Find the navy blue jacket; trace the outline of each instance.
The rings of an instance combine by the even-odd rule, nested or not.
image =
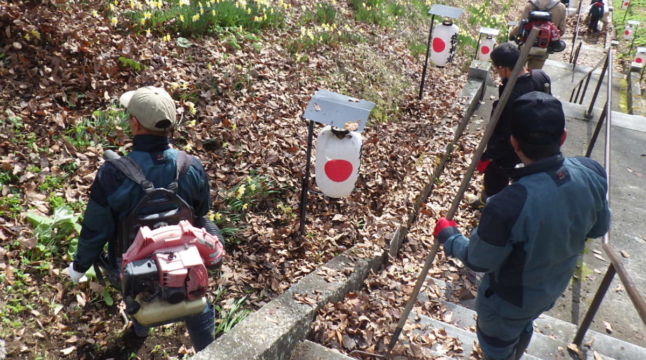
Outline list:
[[[558,155],[516,170],[512,184],[496,195],[490,198],[483,210],[479,226],[473,230],[470,239],[458,233],[450,237],[444,244],[447,255],[456,257],[473,270],[487,273],[486,283],[492,291],[505,300],[521,308],[530,309],[543,308],[554,303],[567,287],[576,267],[578,256],[584,248],[586,239],[602,237],[610,227],[610,212],[606,197],[607,187],[606,172],[597,162],[585,157],[564,158]]]
[[[77,253],[74,260],[74,270],[82,272],[87,271],[96,260],[107,242],[110,246],[116,240],[117,222],[128,214],[144,196],[144,192],[141,186],[129,179],[113,165],[107,162],[99,169],[90,190],[90,198],[85,213],[79,238]],[[174,149],[169,149],[168,137],[148,135],[136,135],[133,140],[133,151],[128,154],[140,165],[147,180],[151,181],[155,187],[167,187],[174,179],[176,175],[176,162],[178,151]],[[193,207],[195,218],[205,216],[211,207],[210,190],[207,176],[203,167],[197,158],[192,157],[193,160],[189,169],[179,180],[178,189],[178,195]]]

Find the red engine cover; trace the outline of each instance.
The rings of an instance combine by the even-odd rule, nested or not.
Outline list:
[[[185,288],[188,300],[193,300],[204,295],[208,286],[208,274],[203,262],[195,245],[185,245],[180,247],[166,248],[161,251],[154,253],[152,257],[157,264],[159,271],[159,282],[164,287]]]

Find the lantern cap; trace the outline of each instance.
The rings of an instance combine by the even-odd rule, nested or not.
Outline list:
[[[492,36],[498,36],[500,32],[498,29],[496,29],[485,27],[480,27],[479,33]]]
[[[428,14],[457,19],[462,15],[463,11],[462,9],[447,6],[438,4],[434,4],[429,11]]]
[[[374,107],[375,103],[369,101],[358,99],[326,90],[320,89],[311,98],[302,117],[306,119],[345,130],[349,130],[357,132],[362,132],[364,128],[371,111]]]
[[[635,20],[630,20],[626,22],[630,25],[639,26],[640,24],[640,22]]]
[[[509,26],[514,26],[518,25],[518,22],[516,21],[508,21],[507,24]]]

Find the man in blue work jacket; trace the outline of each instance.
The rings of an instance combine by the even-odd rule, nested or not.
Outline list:
[[[118,223],[130,214],[145,194],[141,186],[128,178],[111,163],[106,162],[99,169],[90,190],[90,198],[84,216],[78,243],[78,249],[73,262],[69,266],[68,273],[72,281],[76,283],[84,280],[84,273],[97,261],[106,243],[112,258],[122,256],[115,253]],[[169,138],[176,121],[176,112],[174,100],[164,89],[148,86],[121,95],[120,101],[128,110],[130,115],[129,122],[133,138],[132,151],[127,155],[138,163],[145,177],[157,187],[168,187],[175,179],[178,150],[169,148]],[[211,207],[210,189],[206,172],[197,158],[191,157],[190,168],[179,178],[177,193],[192,208],[195,219],[193,225],[204,228],[213,235],[217,226],[204,217]],[[214,340],[214,328],[215,312],[212,304],[207,304],[202,312],[185,320],[189,335],[196,351],[201,350]],[[149,329],[134,322],[134,330],[139,337],[147,336]]]
[[[560,147],[566,139],[565,118],[560,100],[542,92],[531,92],[518,98],[512,105],[511,144],[524,165],[512,174],[512,184],[488,200],[483,210],[479,224],[468,239],[460,233],[455,222],[440,218],[435,226],[434,234],[443,245],[446,255],[456,257],[474,271],[486,273],[479,287],[476,302],[478,339],[486,360],[519,360],[528,346],[533,332],[533,320],[550,308],[566,289],[575,269],[578,256],[584,248],[586,239],[601,237],[609,230],[610,212],[607,201],[607,180],[605,171],[597,162],[585,157],[564,158],[560,152]]]

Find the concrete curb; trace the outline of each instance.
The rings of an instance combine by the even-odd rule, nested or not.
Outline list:
[[[627,76],[628,85],[627,90],[628,113],[635,115],[642,116],[646,115],[646,106],[645,101],[642,97],[641,93],[640,80],[639,81],[640,75],[639,69],[634,69],[638,71],[634,71],[631,69]]]
[[[310,331],[310,325],[319,309],[328,303],[341,301],[347,292],[358,290],[371,270],[375,271],[388,260],[388,256],[395,256],[416,216],[421,205],[432,191],[436,178],[441,174],[448,159],[477,106],[485,88],[486,79],[468,80],[460,95],[460,99],[467,98],[463,112],[463,117],[455,133],[454,139],[448,146],[428,183],[417,198],[405,224],[398,226],[388,245],[388,250],[371,248],[371,245],[359,244],[344,252],[299,281],[284,293],[250,315],[228,332],[193,357],[194,360],[253,360],[257,359],[278,360],[287,360],[298,343],[307,338]],[[306,306],[303,301],[312,304]]]

